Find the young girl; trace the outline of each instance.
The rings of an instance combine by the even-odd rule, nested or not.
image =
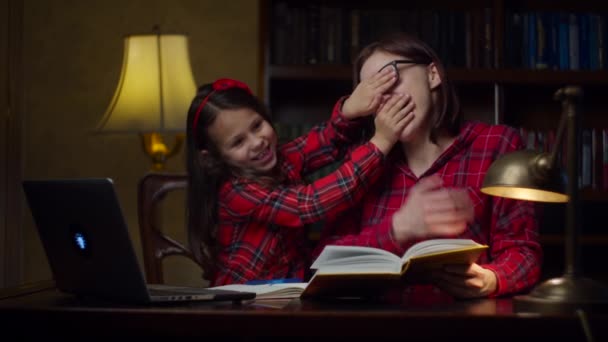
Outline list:
[[[250,280],[295,277],[304,279],[310,257],[306,244],[305,225],[334,216],[356,203],[380,174],[384,156],[397,140],[398,134],[413,118],[413,105],[407,96],[382,96],[397,79],[392,69],[372,77],[358,86],[350,97],[336,105],[330,121],[313,129],[309,134],[279,147],[276,134],[267,111],[244,83],[229,79],[222,79],[200,87],[189,109],[187,128],[188,212],[188,234],[190,247],[198,260],[204,265],[205,277],[211,280],[212,286],[234,283],[243,283]],[[361,135],[361,118],[377,111],[374,136],[366,143],[353,150],[335,172],[311,184],[304,184],[303,176],[336,160],[345,149]]]
[[[486,170],[500,155],[525,147],[516,129],[502,125],[490,125],[479,122],[464,122],[457,96],[437,55],[427,44],[407,34],[395,34],[368,46],[362,50],[355,64],[356,73],[363,83],[387,69],[395,70],[399,78],[390,92],[410,94],[415,105],[414,118],[400,134],[398,143],[389,154],[382,178],[370,190],[360,204],[328,224],[322,232],[322,241],[315,254],[327,244],[361,245],[382,248],[400,255],[415,242],[434,237],[454,237],[469,238],[490,246],[488,253],[481,256],[477,263],[453,266],[432,275],[433,284],[437,287],[415,286],[407,288],[407,298],[418,299],[442,293],[461,298],[484,297],[518,293],[529,289],[539,280],[542,252],[538,238],[538,225],[534,203],[484,195],[480,190]]]

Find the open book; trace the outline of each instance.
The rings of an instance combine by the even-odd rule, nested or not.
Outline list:
[[[255,300],[270,299],[281,299],[298,298],[309,283],[271,283],[269,284],[252,285],[244,284],[234,284],[218,286],[209,289],[217,289],[238,291],[245,292],[252,292],[256,293]]]
[[[402,257],[381,249],[356,246],[326,246],[310,268],[317,270],[301,297],[309,297],[328,296],[332,297],[373,296],[393,286],[398,286],[406,281],[416,282],[416,277],[449,264],[469,264],[475,262],[479,256],[489,246],[476,243],[469,239],[432,239],[417,243],[410,247]]]

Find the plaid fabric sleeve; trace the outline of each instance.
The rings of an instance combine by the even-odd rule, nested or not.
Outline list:
[[[538,238],[538,231],[535,216],[535,205],[530,202],[501,198],[497,198],[493,206],[494,217],[492,218],[493,224],[493,230],[491,248],[490,252],[493,259],[490,263],[481,265],[482,267],[493,270],[497,277],[497,289],[493,296],[516,293],[526,290],[535,284],[540,278],[542,258],[542,250]]]
[[[492,261],[480,266],[493,270],[497,277],[497,289],[493,296],[517,293],[528,289],[540,280],[542,257],[542,249],[539,241],[538,218],[538,208],[534,202],[492,197],[492,207],[490,252]],[[520,136],[514,129],[506,129],[498,149],[506,153],[525,148]]]
[[[331,119],[327,122],[314,126],[308,133],[297,138],[281,146],[281,151],[289,160],[290,164],[300,167],[299,174],[305,175],[340,159],[347,153],[347,149],[360,141],[363,130],[368,121],[364,118],[359,118],[350,120],[342,116],[341,107],[346,97],[342,97],[334,106],[332,113]]]
[[[279,186],[272,189],[252,181],[238,181],[226,183],[221,192],[223,212],[231,217],[225,218],[236,222],[252,220],[263,223],[292,227],[298,227],[330,217],[353,206],[365,193],[369,185],[380,177],[384,156],[375,145],[368,142],[354,150],[348,159],[334,172],[310,184]]]

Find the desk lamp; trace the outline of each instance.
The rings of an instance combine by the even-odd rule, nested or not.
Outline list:
[[[123,64],[120,79],[113,98],[98,127],[98,131],[105,133],[114,132],[130,133],[135,132],[141,135],[143,148],[152,160],[152,170],[163,170],[166,159],[176,154],[183,143],[188,107],[196,92],[196,88],[191,69],[186,36],[174,34],[160,34],[159,29],[155,28],[155,34],[127,36],[124,40],[124,51]],[[174,146],[170,149],[164,144],[161,133],[176,133]]]
[[[516,296],[514,300],[515,310],[527,312],[571,312],[577,309],[593,309],[608,307],[608,287],[582,275],[579,254],[580,222],[578,218],[579,213],[578,184],[579,150],[579,120],[577,116],[578,104],[582,96],[582,89],[577,86],[567,86],[555,92],[555,99],[562,102],[562,113],[556,137],[556,143],[551,153],[538,153],[528,150],[517,151],[505,155],[494,162],[490,167],[484,179],[481,191],[490,195],[530,201],[566,203],[565,252],[565,273],[560,277],[549,279],[536,286],[529,294]],[[564,131],[567,126],[567,178],[565,186],[557,164],[557,152],[563,140]]]

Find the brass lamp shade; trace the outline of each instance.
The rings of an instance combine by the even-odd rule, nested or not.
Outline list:
[[[556,167],[552,169],[549,160],[550,156],[546,153],[540,153],[529,150],[520,150],[504,155],[493,163],[487,171],[481,190],[484,194],[515,199],[545,202],[564,203],[568,201],[568,196],[564,194],[566,193],[565,183]]]

